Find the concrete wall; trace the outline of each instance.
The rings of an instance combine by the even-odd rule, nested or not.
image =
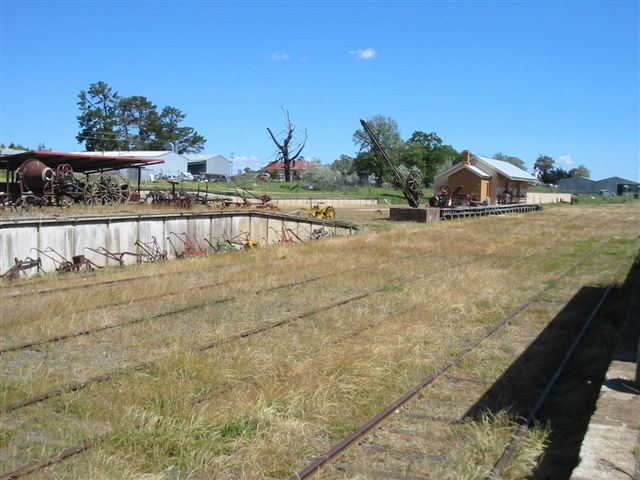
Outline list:
[[[239,236],[251,238],[263,245],[278,243],[288,228],[304,241],[311,238],[312,231],[320,229],[332,236],[353,234],[355,227],[337,222],[322,222],[311,219],[302,219],[266,212],[226,212],[224,213],[137,215],[126,215],[83,217],[68,219],[33,219],[0,221],[0,273],[6,272],[14,263],[15,256],[21,260],[40,257],[45,271],[55,271],[55,262],[32,249],[44,250],[51,248],[70,260],[74,255],[84,255],[99,266],[118,265],[116,261],[90,251],[86,247],[97,249],[102,247],[112,252],[139,252],[135,241],[151,242],[155,236],[162,250],[166,250],[170,258],[175,257],[175,252],[168,239],[172,240],[178,254],[182,253],[184,245],[172,232],[181,237],[185,232],[193,243],[197,241],[202,249],[212,250],[203,239],[208,238],[215,246],[217,240]],[[136,263],[136,257],[126,255],[123,259],[126,264]],[[37,273],[33,270],[27,274]]]
[[[551,193],[531,192],[527,192],[526,204],[531,204],[559,203],[571,203],[571,194],[567,193]]]

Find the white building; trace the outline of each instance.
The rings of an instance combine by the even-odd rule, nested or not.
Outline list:
[[[115,156],[138,157],[151,161],[158,160],[164,161],[164,163],[149,166],[144,168],[142,172],[142,180],[149,180],[149,174],[157,175],[178,176],[182,171],[186,172],[188,167],[188,161],[185,156],[171,151],[106,151],[102,152],[83,152],[90,153],[95,156],[101,155],[114,157]],[[127,176],[133,179],[137,179],[137,169],[129,169]]]
[[[219,154],[184,154],[188,161],[188,172],[194,175],[203,175],[210,180],[221,181],[229,181],[232,173],[232,161]]]

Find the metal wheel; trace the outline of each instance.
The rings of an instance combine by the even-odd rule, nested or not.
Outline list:
[[[417,170],[412,170],[407,178],[406,184],[409,190],[419,197],[423,195],[423,193],[421,189],[424,181],[421,173]]]
[[[84,201],[88,204],[114,204],[125,203],[129,201],[131,194],[128,182],[124,176],[116,172],[105,173],[89,178],[83,190],[83,195]]]

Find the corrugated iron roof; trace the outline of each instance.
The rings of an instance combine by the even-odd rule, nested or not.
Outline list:
[[[491,158],[474,155],[472,156],[487,164],[510,179],[537,182],[537,178],[525,171],[508,162],[503,161]]]
[[[17,169],[25,160],[33,158],[40,160],[46,165],[51,168],[56,168],[62,164],[69,164],[75,172],[82,173],[92,173],[107,170],[113,170],[164,163],[164,160],[153,160],[121,155],[112,156],[99,154],[95,152],[87,153],[67,153],[63,152],[37,151],[29,151],[0,158],[0,168],[11,170]]]
[[[157,157],[174,152],[168,151],[103,151],[86,151],[80,153],[85,154],[89,154],[95,156],[102,156],[117,157],[121,156],[128,157]]]
[[[466,168],[470,170],[477,175],[483,178],[489,178],[492,176],[487,173],[483,171],[479,168],[473,165],[465,165]]]

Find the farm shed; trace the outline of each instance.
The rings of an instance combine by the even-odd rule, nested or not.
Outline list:
[[[95,156],[104,156],[115,157],[119,156],[132,157],[143,159],[151,163],[161,163],[161,165],[157,165],[148,169],[147,172],[156,175],[160,174],[168,176],[177,176],[183,171],[187,172],[188,162],[186,156],[170,151],[106,151],[104,152],[83,152]],[[129,177],[132,174],[128,173]]]
[[[508,162],[475,155],[468,151],[462,151],[463,161],[454,165],[435,176],[434,181],[434,187],[436,191],[442,186],[447,185],[454,191],[459,187],[458,195],[469,196],[473,201],[483,202],[489,199],[488,204],[492,201],[502,203],[517,203],[526,198],[527,190],[530,183],[537,183],[538,181],[534,176]]]
[[[152,165],[162,163],[162,160],[141,158],[130,156],[120,155],[116,156],[96,155],[91,152],[87,153],[71,153],[35,150],[37,151],[22,151],[16,154],[0,156],[0,168],[7,171],[5,181],[0,187],[0,191],[8,192],[15,193],[19,191],[18,169],[25,161],[34,159],[39,161],[54,171],[62,165],[70,165],[74,173],[91,174],[101,172],[126,169],[135,172],[135,176],[129,178],[141,180],[137,173],[143,168],[148,168]],[[138,191],[140,186],[138,181]]]
[[[188,172],[194,175],[203,175],[207,177],[207,179],[217,181],[227,181],[231,178],[232,161],[219,154],[184,154],[188,161]]]
[[[615,176],[595,181],[591,179],[577,176],[562,179],[558,181],[558,187],[561,192],[568,193],[589,193],[594,194],[607,193],[615,195],[622,195],[629,192],[638,192],[640,183]]]

